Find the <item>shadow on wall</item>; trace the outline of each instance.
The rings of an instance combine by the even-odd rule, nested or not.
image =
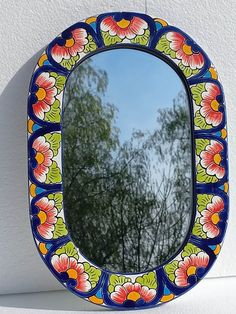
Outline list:
[[[62,289],[62,287],[50,273],[44,265],[38,254],[32,238],[29,218],[27,164],[27,132],[26,128],[27,116],[27,101],[29,84],[33,70],[42,51],[42,50],[37,53],[27,62],[21,67],[7,85],[0,96],[0,202],[0,219],[1,223],[0,234],[0,246],[1,250],[0,267],[0,294],[7,293],[30,292],[48,290]]]
[[[29,309],[36,309],[51,311],[67,311],[85,312],[104,312],[109,312],[110,309],[99,306],[97,306],[87,301],[83,300],[78,297],[67,291],[58,291],[56,292],[47,292],[28,294],[24,294],[8,295],[0,296],[0,313],[1,311],[1,307],[7,307],[11,312],[14,308],[19,311],[19,309],[28,309],[23,313],[28,313]]]

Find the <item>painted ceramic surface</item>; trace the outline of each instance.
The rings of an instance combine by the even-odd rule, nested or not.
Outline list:
[[[155,306],[169,301],[181,295],[197,284],[208,272],[220,251],[227,224],[228,210],[228,195],[227,139],[224,94],[216,70],[205,53],[188,35],[159,18],[152,18],[142,13],[109,13],[91,17],[70,27],[51,42],[39,59],[31,80],[28,103],[28,132],[30,215],[33,234],[39,252],[48,267],[58,280],[73,293],[96,304],[118,308],[138,308]],[[119,47],[117,45],[141,49],[145,49],[165,58],[184,75],[192,97],[191,110],[194,127],[193,134],[195,186],[193,196],[193,217],[191,227],[184,244],[176,256],[160,267],[147,272],[136,274],[115,274],[101,269],[87,260],[72,242],[65,223],[63,206],[61,154],[61,123],[63,93],[67,78],[75,66],[86,56],[105,48]]]

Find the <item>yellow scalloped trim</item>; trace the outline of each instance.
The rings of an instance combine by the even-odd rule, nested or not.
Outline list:
[[[209,67],[209,72],[211,73],[211,77],[214,79],[218,79],[218,74],[215,68],[211,67],[210,69]]]
[[[30,192],[30,195],[33,197],[37,196],[36,195],[36,185],[35,184],[31,184],[29,188]]]
[[[168,295],[164,295],[160,300],[160,302],[168,302],[174,299],[175,295],[174,294],[170,294]]]
[[[87,18],[85,21],[85,23],[89,24],[93,24],[91,23],[96,22],[97,18],[96,16],[94,16]]]
[[[47,56],[44,52],[43,56],[42,54],[38,61],[38,65],[39,67],[43,66],[43,63],[47,60],[48,60]]]
[[[101,305],[102,303],[103,305],[103,299],[101,299],[97,297],[94,295],[90,297],[89,298],[89,299],[92,303]]]
[[[163,27],[168,26],[168,23],[164,20],[159,18],[155,18],[154,20],[155,22],[159,22]]]
[[[43,255],[47,254],[48,250],[46,247],[46,244],[42,242],[40,242],[38,247],[40,251]]]

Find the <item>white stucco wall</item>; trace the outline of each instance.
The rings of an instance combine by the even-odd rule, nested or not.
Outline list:
[[[27,196],[26,124],[26,102],[29,82],[32,71],[42,48],[50,42],[55,36],[73,23],[92,15],[108,11],[130,11],[145,12],[145,1],[121,0],[82,0],[45,0],[35,1],[26,0],[16,1],[0,0],[0,41],[1,45],[0,54],[0,293],[28,292],[61,289],[62,287],[50,273],[40,258],[34,245],[29,222]],[[231,194],[230,205],[231,210],[229,226],[224,247],[215,265],[208,275],[212,277],[236,275],[236,176],[236,141],[234,140],[236,132],[236,90],[235,86],[236,76],[236,60],[235,56],[236,46],[235,36],[236,30],[236,0],[193,0],[189,1],[179,0],[147,0],[146,10],[148,14],[165,19],[171,24],[181,28],[191,36],[207,53],[219,71],[224,88],[227,104],[230,157],[230,190]]]

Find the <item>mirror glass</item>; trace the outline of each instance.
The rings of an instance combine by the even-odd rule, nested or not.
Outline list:
[[[113,272],[139,272],[154,268],[165,262],[175,254],[183,243],[190,225],[192,213],[192,154],[190,113],[186,88],[179,76],[172,67],[155,55],[136,49],[119,48],[100,52],[86,59],[74,69],[67,81],[63,102],[63,178],[65,218],[72,239],[85,257],[98,266]]]

